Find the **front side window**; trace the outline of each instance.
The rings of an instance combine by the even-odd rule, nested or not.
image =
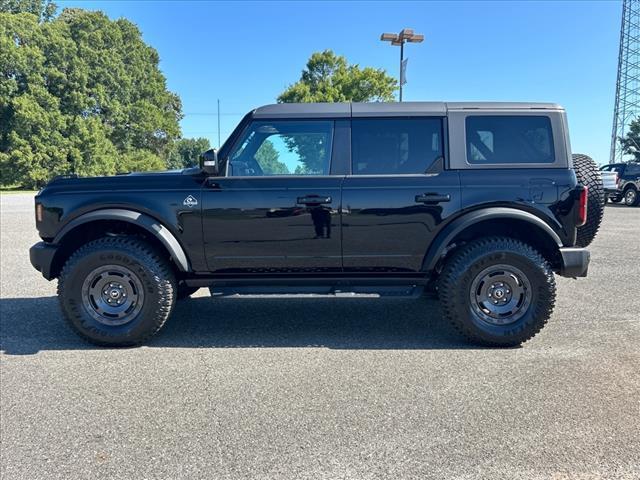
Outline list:
[[[543,116],[524,116],[468,116],[465,123],[467,150],[467,161],[471,164],[498,164],[555,163],[555,158],[551,123],[549,117]]]
[[[251,124],[230,154],[229,176],[262,176],[285,175],[328,175],[332,148],[333,128],[333,121],[324,121],[307,120],[303,121],[256,121]]]
[[[424,174],[434,161],[443,155],[442,122],[440,118],[392,118],[388,119],[352,119],[352,175]]]

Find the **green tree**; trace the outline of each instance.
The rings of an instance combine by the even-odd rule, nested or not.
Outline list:
[[[331,49],[311,54],[299,80],[285,89],[279,96],[277,100],[282,103],[299,102],[353,102],[394,101],[394,93],[397,88],[397,80],[387,74],[385,70],[369,67],[361,68],[356,64],[349,65],[345,57],[337,55]]]
[[[53,13],[43,14],[51,3],[25,0],[0,0],[0,70],[0,183],[36,187],[44,183],[56,174],[75,173],[86,175],[103,175],[124,171],[164,168],[164,161],[175,140],[180,136],[181,103],[178,97],[166,89],[166,80],[158,68],[159,58],[157,52],[144,43],[137,27],[125,19],[112,21],[101,12],[90,12],[79,9],[66,9],[57,18],[49,19]]]
[[[623,149],[624,153],[628,154],[633,155],[636,161],[640,161],[640,117],[629,124],[629,129],[625,137],[619,140]]]
[[[289,174],[288,167],[284,163],[279,161],[279,154],[271,141],[265,140],[256,152],[255,158],[265,174],[270,175]]]
[[[200,154],[211,148],[209,140],[206,138],[185,138],[178,140],[172,145],[166,158],[166,164],[168,169],[182,169],[192,167],[198,165],[198,159]]]
[[[360,68],[357,64],[348,64],[345,57],[337,55],[331,50],[326,50],[311,55],[298,81],[288,87],[278,96],[277,101],[281,103],[298,102],[351,102],[394,101],[394,93],[397,88],[397,80],[393,77],[388,75],[384,69],[378,69],[371,67]],[[307,135],[298,135],[285,139],[288,149],[298,155],[305,166],[299,171],[322,173],[322,165],[326,148],[321,137],[315,137]]]
[[[56,12],[58,6],[50,0],[0,0],[0,13],[30,13],[36,16],[40,22],[52,20]]]

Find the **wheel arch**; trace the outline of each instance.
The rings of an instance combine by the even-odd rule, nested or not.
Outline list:
[[[78,242],[76,238],[82,233],[81,237],[90,239],[91,235],[87,236],[89,226],[93,232],[96,227],[106,228],[110,225],[125,224],[130,226],[132,233],[145,232],[147,237],[166,252],[178,271],[183,272],[191,271],[190,263],[185,251],[173,233],[158,220],[144,213],[126,209],[113,208],[96,210],[82,214],[65,225],[55,236],[53,243],[60,246],[53,259],[52,266],[52,273],[55,277],[59,272],[66,259]]]
[[[537,248],[554,268],[559,268],[562,262],[559,249],[563,246],[561,238],[543,219],[527,211],[506,207],[490,207],[470,212],[453,220],[436,236],[435,240],[431,243],[423,261],[423,272],[434,272],[442,262],[455,248],[457,243],[469,241],[473,239],[487,236],[504,235],[516,238]]]

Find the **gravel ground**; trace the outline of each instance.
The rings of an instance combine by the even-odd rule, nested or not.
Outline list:
[[[96,348],[80,340],[63,324],[55,296],[55,282],[46,282],[29,264],[27,247],[36,242],[32,195],[1,195],[1,265],[0,478],[5,479],[47,479],[240,478],[317,479],[321,478],[590,479],[640,478],[640,290],[638,286],[640,208],[608,206],[602,230],[593,245],[590,277],[576,281],[560,278],[557,308],[548,326],[536,338],[517,349],[485,349],[469,346],[442,320],[435,300],[319,299],[210,299],[202,289],[194,299],[179,304],[165,330],[145,347],[121,350]]]

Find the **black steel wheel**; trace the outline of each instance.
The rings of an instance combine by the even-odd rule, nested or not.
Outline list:
[[[123,236],[101,238],[86,244],[73,253],[64,266],[58,282],[58,295],[64,316],[68,323],[79,335],[95,344],[106,346],[130,346],[142,343],[160,330],[168,318],[175,304],[176,281],[168,259],[145,241],[136,237]]]
[[[461,247],[447,260],[438,280],[438,292],[444,315],[457,330],[475,343],[492,346],[516,346],[535,336],[544,326],[552,313],[555,301],[555,281],[553,272],[547,261],[532,247],[518,240],[502,237],[490,237],[477,240]]]
[[[532,291],[529,279],[522,271],[511,265],[499,264],[490,266],[478,273],[472,282],[469,293],[471,307],[478,318],[492,325],[506,325],[515,322],[525,314],[531,303]]]
[[[97,268],[86,277],[82,290],[82,301],[87,312],[97,321],[109,326],[123,325],[133,320],[140,311],[144,303],[144,291],[141,281],[133,271],[126,267],[118,265],[106,265]]]

